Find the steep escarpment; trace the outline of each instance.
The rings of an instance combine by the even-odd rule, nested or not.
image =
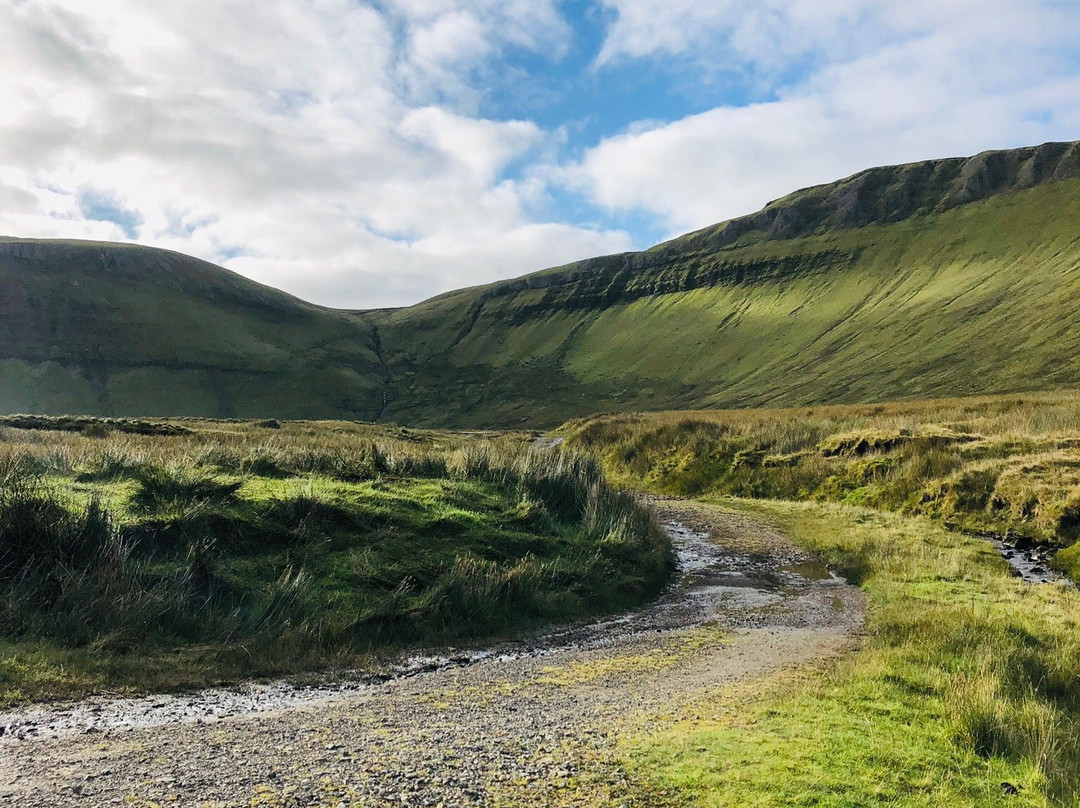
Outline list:
[[[475,313],[499,298],[511,298],[526,290],[544,290],[539,298],[512,310],[513,319],[520,322],[532,316],[555,310],[601,310],[609,306],[648,297],[686,292],[717,286],[750,286],[768,282],[780,282],[808,276],[827,268],[850,263],[856,253],[832,249],[793,255],[757,258],[716,254],[702,254],[691,257],[682,253],[655,255],[647,253],[630,253],[588,260],[576,264],[563,275],[544,275],[528,276],[520,282],[500,285],[480,293],[470,305],[470,312]]]
[[[643,252],[593,259],[481,288],[450,293],[411,308],[368,316],[380,324],[391,376],[386,418],[422,423],[552,423],[572,415],[611,410],[780,405],[1038,389],[1080,384],[1078,319],[1072,302],[1080,291],[1080,239],[1073,225],[1080,212],[1080,145],[1049,144],[1039,147],[866,171],[842,181],[797,192],[766,207],[762,212],[684,236]]]
[[[1080,143],[1047,143],[1036,147],[991,151],[967,158],[954,158],[867,169],[843,180],[798,191],[768,205],[759,212],[704,229],[677,240],[676,245],[716,250],[752,238],[791,239],[838,230],[899,222],[913,217],[939,213],[998,195],[1080,177]]]

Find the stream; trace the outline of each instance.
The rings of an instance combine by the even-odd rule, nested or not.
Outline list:
[[[1066,576],[1050,567],[1050,562],[1055,550],[1047,545],[1031,545],[1023,548],[1003,538],[992,536],[984,536],[1007,562],[1014,573],[1025,581],[1034,584],[1050,583],[1067,580]]]

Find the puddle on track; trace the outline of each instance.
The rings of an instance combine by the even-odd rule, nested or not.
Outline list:
[[[611,647],[641,634],[678,630],[716,622],[734,626],[749,626],[761,621],[761,612],[784,602],[810,583],[844,582],[819,564],[803,562],[777,566],[777,560],[736,553],[709,540],[708,535],[673,521],[664,524],[672,538],[679,565],[678,582],[644,608],[619,616],[567,627],[524,640],[505,643],[486,649],[412,655],[378,673],[353,672],[325,684],[299,685],[284,681],[253,683],[181,694],[128,698],[98,697],[68,706],[48,705],[0,714],[0,745],[29,739],[152,727],[175,723],[208,723],[228,717],[313,705],[360,694],[394,680],[472,664],[505,662],[526,657],[541,657],[567,650]]]
[[[783,566],[780,571],[793,573],[809,581],[823,581],[832,579],[836,576],[830,571],[826,565],[813,559]]]

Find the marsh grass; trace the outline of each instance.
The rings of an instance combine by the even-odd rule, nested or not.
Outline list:
[[[611,478],[638,488],[685,496],[717,494],[766,499],[830,501],[935,517],[946,525],[970,531],[1012,535],[1022,541],[1051,542],[1065,548],[1080,537],[1080,394],[1045,393],[1028,395],[798,409],[610,415],[570,422],[561,429],[570,445],[598,457]],[[1075,571],[1074,553],[1063,553],[1057,565],[1065,571]]]
[[[0,630],[0,704],[112,688],[158,689],[343,664],[409,644],[465,640],[630,607],[662,589],[673,568],[670,544],[650,512],[608,486],[595,461],[560,451],[533,451],[520,436],[485,440],[336,424],[280,424],[275,428],[196,421],[177,434],[89,436],[84,432],[6,429],[0,448]],[[172,655],[173,667],[152,662]],[[140,676],[138,659],[152,672]]]

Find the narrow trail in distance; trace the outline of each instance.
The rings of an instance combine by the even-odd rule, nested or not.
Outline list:
[[[65,708],[38,708],[0,716],[0,803],[24,806],[140,806],[176,804],[188,806],[384,806],[491,805],[507,800],[544,805],[573,778],[585,777],[600,784],[609,798],[635,803],[635,789],[613,763],[620,726],[704,693],[763,677],[784,668],[830,658],[854,647],[863,623],[864,597],[773,529],[748,516],[697,503],[659,500],[653,503],[671,533],[680,557],[680,581],[652,604],[636,612],[481,651],[407,660],[395,678],[300,688],[282,684],[249,686],[187,695],[118,700],[98,699]]]

